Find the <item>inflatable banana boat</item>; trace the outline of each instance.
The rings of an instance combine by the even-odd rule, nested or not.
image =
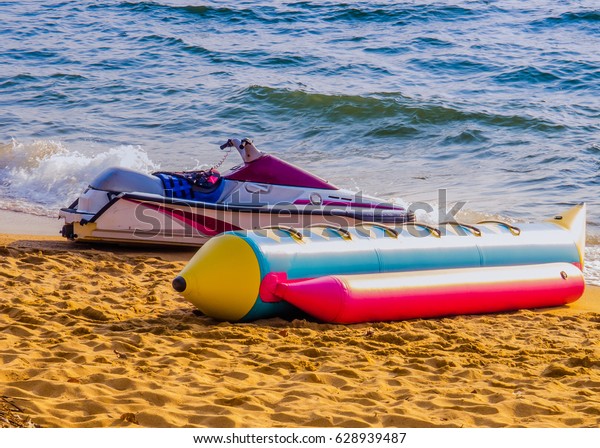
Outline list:
[[[173,287],[207,316],[226,321],[250,321],[261,318],[299,315],[299,310],[325,322],[350,323],[484,313],[563,305],[577,300],[583,293],[585,285],[582,273],[585,238],[585,204],[579,204],[563,214],[544,222],[515,225],[498,221],[484,221],[474,225],[450,222],[434,227],[414,222],[392,227],[377,223],[366,223],[346,229],[322,224],[300,230],[282,227],[251,231],[228,232],[212,239],[201,248],[173,281]]]

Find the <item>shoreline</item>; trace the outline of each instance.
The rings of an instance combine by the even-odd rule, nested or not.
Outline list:
[[[58,218],[54,218],[43,216],[33,215],[22,212],[18,212],[6,210],[0,210],[0,234],[19,235],[50,236],[59,236],[61,231],[62,223]]]
[[[58,236],[4,234],[0,236],[0,350],[0,386],[7,405],[0,407],[0,426],[89,427],[595,427],[600,425],[600,287],[588,286],[583,298],[567,306],[507,313],[349,325],[324,324],[300,319],[289,321],[277,318],[242,324],[220,323],[202,315],[172,290],[170,282],[195,252],[91,246],[70,242]]]

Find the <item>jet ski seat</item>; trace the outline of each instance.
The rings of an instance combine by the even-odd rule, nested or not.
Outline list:
[[[128,192],[140,192],[163,195],[164,191],[162,183],[157,177],[129,169],[120,167],[110,167],[101,172],[89,185],[93,189],[106,191],[115,193]]]
[[[157,172],[152,174],[161,180],[164,188],[164,196],[179,199],[188,199],[206,202],[216,202],[219,198],[224,188],[224,184],[220,174],[214,170],[206,171],[170,172]]]

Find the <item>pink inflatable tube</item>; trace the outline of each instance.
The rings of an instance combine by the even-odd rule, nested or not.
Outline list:
[[[585,284],[582,273],[577,267],[569,263],[549,263],[547,264],[473,268],[349,275],[333,275],[309,279],[287,280],[285,273],[270,273],[262,281],[260,294],[264,301],[274,302],[285,301],[320,320],[335,323],[352,323],[438,317],[451,315],[493,313],[520,309],[559,306],[578,300],[584,292]]]

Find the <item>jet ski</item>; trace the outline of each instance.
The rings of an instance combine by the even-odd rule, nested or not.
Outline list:
[[[248,139],[229,139],[220,149],[230,152],[236,149],[244,162],[221,174],[214,168],[197,171],[143,173],[120,167],[111,167],[101,172],[69,207],[60,209],[59,215],[64,221],[61,235],[73,241],[188,246],[200,246],[222,232],[234,230],[255,230],[261,228],[278,228],[293,232],[312,226],[325,226],[334,231],[363,223],[398,224],[414,221],[414,215],[403,208],[380,199],[343,189],[273,155],[262,152]]]

